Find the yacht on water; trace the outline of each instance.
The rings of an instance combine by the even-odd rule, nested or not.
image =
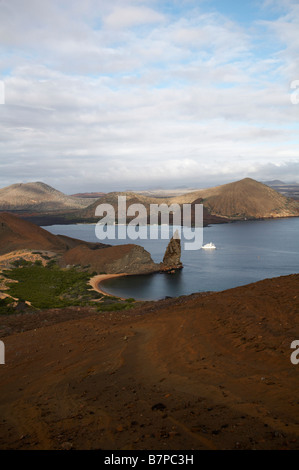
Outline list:
[[[203,249],[209,249],[207,250],[212,249],[216,249],[216,246],[211,242],[202,246]]]

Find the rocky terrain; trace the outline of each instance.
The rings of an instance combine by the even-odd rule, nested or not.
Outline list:
[[[100,243],[90,243],[64,236],[58,235],[54,235],[47,231],[39,227],[12,214],[6,213],[0,214],[0,255],[4,255],[11,252],[14,258],[14,252],[25,249],[40,250],[55,253],[58,257],[58,261],[61,267],[80,265],[81,266],[88,266],[91,272],[114,274],[114,273],[143,274],[154,272],[161,270],[169,270],[181,268],[181,263],[178,257],[178,267],[174,262],[174,258],[167,254],[173,245],[180,244],[180,240],[172,240],[169,245],[168,250],[164,258],[166,264],[162,263],[158,264],[154,263],[149,253],[142,247],[131,244],[115,246],[111,246]]]
[[[89,265],[91,270],[98,273],[119,274],[147,274],[162,271],[167,271],[172,272],[183,267],[181,260],[181,240],[173,237],[170,241],[168,245],[162,262],[158,264],[153,262],[151,256],[143,247],[133,244],[119,245],[99,250],[92,249],[87,245],[78,245],[71,249],[65,252],[59,261],[60,266],[65,267],[71,265],[80,265],[82,266]]]
[[[177,267],[182,267],[181,258],[181,242],[178,235],[178,231],[176,231],[174,235],[171,239],[166,249],[163,260],[163,265],[171,269],[172,267],[179,268]]]
[[[149,253],[142,247],[131,244],[121,245],[106,248],[103,250],[92,250],[86,246],[80,245],[64,253],[59,262],[60,266],[65,267],[71,265],[76,265],[89,266],[91,271],[95,271],[98,273],[104,273],[115,274],[119,273],[136,274],[144,274],[158,271],[160,269],[158,264],[154,263]]]
[[[6,347],[6,364],[0,367],[0,449],[125,449],[129,450],[230,449],[299,449],[299,421],[297,392],[299,385],[298,367],[290,362],[290,342],[299,338],[298,301],[299,274],[268,280],[218,293],[195,294],[191,296],[146,303],[140,307],[122,312],[97,312],[92,308],[79,308],[57,309],[29,314],[1,316],[1,335]]]

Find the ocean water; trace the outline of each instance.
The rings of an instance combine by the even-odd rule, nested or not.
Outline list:
[[[213,225],[203,229],[203,244],[213,242],[216,246],[216,250],[207,251],[202,249],[194,251],[182,250],[182,260],[184,268],[175,274],[156,274],[144,276],[132,276],[104,281],[103,286],[108,293],[123,297],[131,297],[141,300],[157,300],[167,296],[172,297],[206,291],[219,291],[243,285],[265,279],[299,272],[299,218],[290,218],[272,220],[239,222],[227,224]],[[80,224],[76,225],[55,225],[45,228],[52,233],[66,235],[88,241],[99,241],[95,234],[95,225],[89,224]],[[113,245],[118,244],[134,243],[142,246],[151,253],[154,262],[161,262],[169,240],[159,238],[158,240],[106,240],[102,242]],[[167,228],[159,227],[159,236]]]

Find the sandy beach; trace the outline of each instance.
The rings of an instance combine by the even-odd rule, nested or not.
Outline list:
[[[100,286],[102,281],[118,277],[126,276],[129,274],[125,273],[121,273],[119,274],[103,274],[97,275],[91,278],[89,282],[90,286],[96,291],[104,295],[110,295],[101,288],[101,286]]]

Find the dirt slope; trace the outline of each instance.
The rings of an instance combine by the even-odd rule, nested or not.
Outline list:
[[[149,303],[138,310],[117,313],[95,314],[89,309],[72,309],[1,318],[2,331],[11,331],[4,338],[6,349],[6,366],[0,366],[0,448],[7,449],[263,449],[299,449],[299,418],[297,393],[299,385],[298,367],[290,363],[290,343],[299,337],[299,299],[298,294],[299,274],[259,282],[220,293],[204,294]]]
[[[36,250],[51,251],[59,254],[76,247],[79,245],[92,250],[109,247],[111,245],[107,245],[99,243],[91,243],[65,236],[59,235],[54,235],[44,229],[13,214],[2,212],[4,213],[0,213],[0,255],[14,251],[27,249]]]
[[[47,251],[62,252],[66,250],[67,246],[65,242],[54,235],[41,228],[14,215],[7,213],[0,213],[0,254],[8,253],[14,251],[27,248],[28,249],[43,250]]]

